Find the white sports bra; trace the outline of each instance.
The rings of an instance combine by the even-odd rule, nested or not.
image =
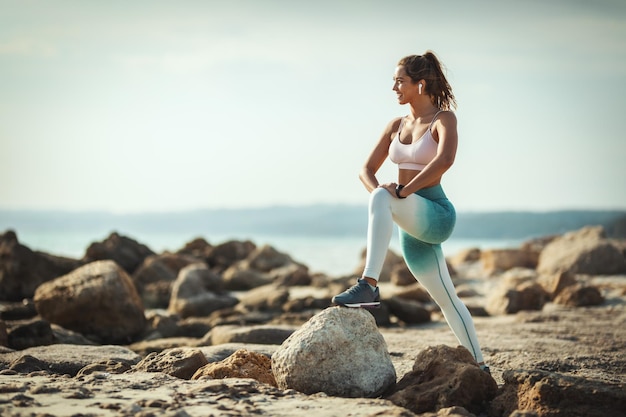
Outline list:
[[[438,111],[435,115],[425,133],[416,141],[409,144],[405,144],[400,141],[400,135],[405,119],[403,118],[400,124],[397,134],[392,141],[389,148],[389,156],[392,162],[397,163],[400,169],[421,170],[429,163],[433,160],[436,155],[438,144],[434,139],[432,135],[431,129],[434,122],[441,111]]]

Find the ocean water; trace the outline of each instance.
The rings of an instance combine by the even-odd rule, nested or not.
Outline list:
[[[354,273],[359,264],[366,242],[365,233],[362,237],[356,236],[317,236],[313,237],[293,235],[218,235],[205,236],[182,233],[125,233],[121,231],[119,233],[147,246],[156,253],[167,251],[175,252],[197,237],[201,237],[214,245],[231,240],[250,240],[258,246],[267,244],[282,252],[289,254],[294,260],[307,265],[312,272],[319,272],[334,276],[339,276]],[[95,231],[91,232],[80,231],[57,232],[27,231],[21,232],[17,230],[18,238],[21,243],[31,249],[45,252],[54,255],[76,258],[82,258],[86,250],[91,243],[104,240],[110,232]],[[442,245],[445,255],[451,256],[464,249],[476,247],[483,249],[496,248],[509,248],[518,247],[523,241],[511,239],[462,239],[452,237]],[[390,245],[391,250],[400,253],[398,239],[394,233]]]

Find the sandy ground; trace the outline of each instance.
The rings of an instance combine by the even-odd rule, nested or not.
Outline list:
[[[107,374],[101,372],[82,377],[38,374],[22,375],[0,375],[0,415],[5,416],[76,416],[80,415],[107,416],[133,415],[142,416],[255,416],[365,416],[382,415],[411,416],[410,412],[381,399],[351,399],[331,397],[321,394],[308,396],[291,390],[283,391],[248,379],[204,380],[186,381],[158,373]],[[502,371],[509,369],[539,369],[609,383],[626,383],[626,303],[616,298],[599,307],[570,309],[549,305],[542,311],[526,312],[508,316],[475,318],[476,327],[486,359],[498,384],[503,384]],[[432,323],[426,325],[380,329],[386,340],[399,378],[412,368],[415,356],[424,348],[441,344],[456,346],[456,341],[446,323],[436,315]]]

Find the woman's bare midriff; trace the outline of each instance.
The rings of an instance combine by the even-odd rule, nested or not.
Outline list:
[[[409,183],[413,178],[421,172],[421,171],[417,170],[401,169],[399,169],[398,182],[398,184],[405,185]],[[434,186],[439,184],[440,183],[440,179],[429,184],[422,188],[424,188]]]

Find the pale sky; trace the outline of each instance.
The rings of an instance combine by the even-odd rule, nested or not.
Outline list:
[[[459,211],[586,209],[626,209],[626,147],[624,129],[626,105],[626,2],[620,0],[417,1],[413,0],[295,1],[234,0],[214,1],[0,1],[0,209],[46,209],[130,212],[299,205],[315,203],[366,204],[367,193],[358,180],[358,171],[388,121],[409,111],[398,104],[391,88],[395,65],[402,56],[433,50],[443,62],[458,102],[459,147],[455,164],[443,179],[444,188]],[[393,166],[385,165],[380,178],[395,180]]]

